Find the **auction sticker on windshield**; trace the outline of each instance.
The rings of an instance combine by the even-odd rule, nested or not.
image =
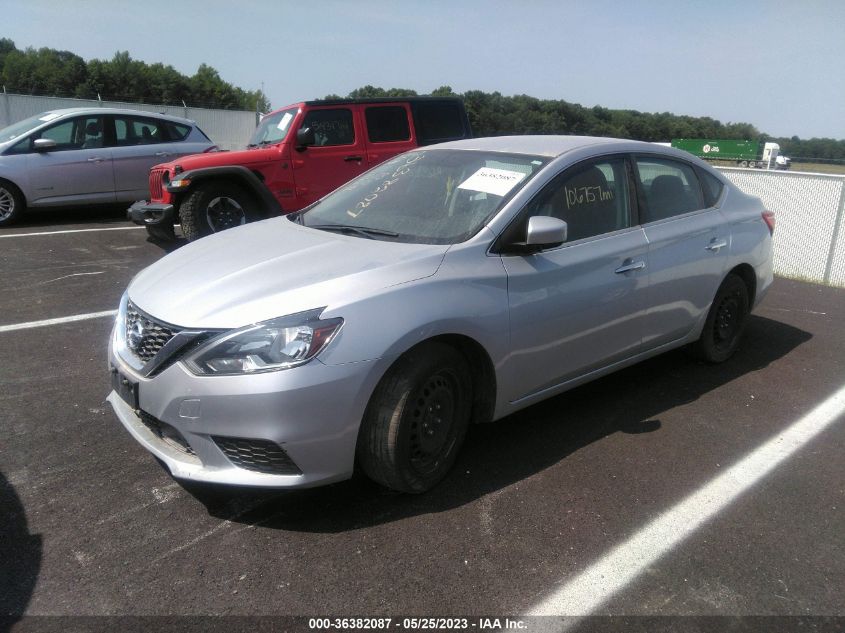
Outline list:
[[[523,179],[527,175],[521,172],[485,167],[478,170],[466,180],[457,187],[460,189],[466,189],[499,196],[504,196]]]
[[[290,113],[285,113],[279,122],[277,126],[278,130],[284,131],[287,129],[288,125],[293,117]]]

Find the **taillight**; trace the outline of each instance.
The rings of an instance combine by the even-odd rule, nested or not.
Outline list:
[[[762,212],[762,217],[767,226],[769,230],[771,235],[773,235],[775,228],[775,216],[773,212],[767,210]]]

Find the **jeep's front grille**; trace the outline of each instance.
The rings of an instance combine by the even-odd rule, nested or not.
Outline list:
[[[177,334],[180,330],[155,320],[137,309],[132,302],[128,302],[126,313],[126,346],[128,350],[145,363],[152,359],[170,339]]]
[[[145,411],[141,410],[140,415],[141,422],[155,435],[165,444],[194,459],[192,461],[199,461],[193,449],[182,434],[175,428],[159,420]]]
[[[280,475],[300,475],[303,473],[280,446],[271,441],[259,439],[212,436],[213,441],[234,465],[247,470],[269,474]]]
[[[163,197],[163,188],[162,184],[163,180],[164,169],[154,168],[150,171],[149,180],[149,185],[152,200],[161,200]]]

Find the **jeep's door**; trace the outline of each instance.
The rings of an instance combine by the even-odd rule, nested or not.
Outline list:
[[[417,143],[411,125],[411,112],[408,103],[386,103],[384,104],[369,104],[362,106],[363,114],[363,120],[366,130],[367,164],[368,169],[398,154],[416,147]]]
[[[296,148],[292,158],[299,207],[310,204],[360,174],[367,169],[366,148],[360,124],[356,124],[358,117],[358,105],[344,105],[342,106],[311,106],[304,116],[299,129],[310,128],[314,131],[315,143],[304,148]]]

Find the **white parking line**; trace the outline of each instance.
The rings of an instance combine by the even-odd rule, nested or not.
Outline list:
[[[53,231],[11,234],[6,234],[0,235],[0,239],[9,238],[21,237],[40,236],[75,233],[109,231],[135,230],[144,229],[147,227],[139,226],[125,226],[121,227],[98,228],[84,229],[77,229]]]
[[[737,463],[638,531],[626,541],[617,546],[531,609],[531,615],[555,615],[586,616],[638,578],[642,573],[729,505],[838,419],[845,413],[845,385],[806,415],[753,451]]]
[[[42,327],[53,325],[99,318],[115,316],[118,310],[109,310],[106,311],[69,316],[43,320],[7,325],[0,325],[0,333],[19,330]]]

